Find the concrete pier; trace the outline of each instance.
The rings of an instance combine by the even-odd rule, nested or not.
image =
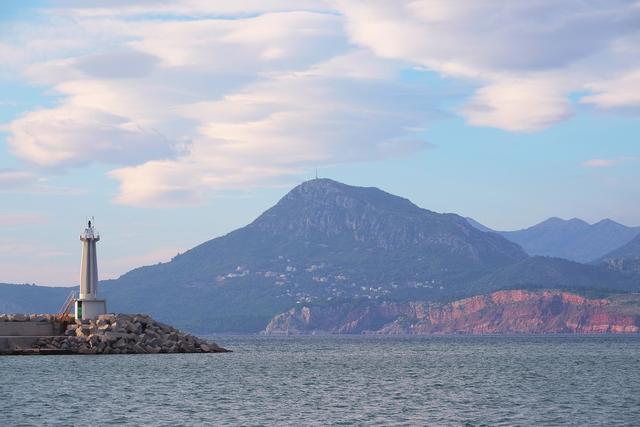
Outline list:
[[[65,327],[62,323],[54,321],[23,321],[19,322],[13,321],[8,322],[0,322],[0,337],[13,337],[36,336],[50,336],[61,335],[64,333]]]
[[[53,349],[46,349],[42,352],[34,350],[34,347],[42,337],[56,337],[64,335],[66,328],[66,323],[59,320],[56,316],[50,315],[33,315],[12,314],[8,315],[0,315],[0,354],[59,354]]]

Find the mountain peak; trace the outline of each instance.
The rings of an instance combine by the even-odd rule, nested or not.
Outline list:
[[[317,178],[305,181],[293,188],[290,192],[298,190],[311,190],[325,188],[333,188],[338,189],[352,186],[327,178]]]
[[[284,196],[274,208],[291,207],[296,204],[298,208],[313,209],[326,208],[331,205],[338,208],[355,209],[366,207],[388,211],[404,212],[421,210],[407,199],[388,193],[376,187],[361,187],[348,185],[328,178],[317,178],[301,183]]]
[[[392,197],[397,197],[383,191],[375,187],[362,187],[349,185],[344,183],[327,178],[317,178],[305,181],[293,188],[287,195],[294,195],[309,192],[336,192],[353,193],[365,191],[371,192],[372,191],[384,193]]]
[[[573,229],[585,229],[591,227],[588,223],[581,219],[577,218],[572,218],[567,220],[557,217],[550,217],[540,223],[528,228],[529,230],[534,229],[548,229],[552,228]]]
[[[594,224],[593,223],[593,227],[597,227],[616,228],[628,228],[628,227],[615,221],[608,218],[606,218],[601,220]]]
[[[566,221],[569,223],[585,225],[589,225],[587,222],[579,218],[574,217]]]
[[[336,194],[340,193],[345,194],[352,194],[362,187],[355,187],[327,178],[317,178],[311,180],[305,181],[295,187],[284,196],[283,200],[310,197],[323,197],[332,194]]]
[[[261,238],[270,237],[287,246],[310,245],[314,247],[332,247],[334,251],[403,251],[417,258],[429,253],[429,262],[436,263],[438,259],[444,263],[454,259],[463,259],[472,264],[482,264],[486,262],[509,263],[527,256],[519,247],[498,236],[480,232],[458,215],[437,213],[418,207],[406,198],[399,197],[374,187],[362,187],[352,186],[328,179],[315,179],[301,183],[284,196],[277,204],[265,212],[248,227],[252,230],[258,230]]]

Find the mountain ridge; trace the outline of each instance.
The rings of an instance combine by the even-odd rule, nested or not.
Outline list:
[[[509,231],[494,231],[471,218],[469,223],[483,231],[492,231],[520,245],[530,256],[547,256],[563,258],[573,261],[585,263],[600,259],[604,255],[624,245],[640,234],[640,227],[630,227],[607,218],[592,224],[578,218],[573,218],[566,220],[556,217],[551,217],[539,223],[524,229]]]
[[[603,256],[599,261],[603,261],[609,259],[629,259],[640,258],[640,234],[623,246],[612,251]]]
[[[640,279],[640,235],[639,235],[625,245],[605,255],[598,260],[593,262],[593,264],[606,266],[610,270],[614,271]]]

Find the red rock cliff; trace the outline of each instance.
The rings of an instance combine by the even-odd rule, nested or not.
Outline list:
[[[508,290],[477,296],[440,305],[421,302],[376,304],[360,307],[346,305],[327,307],[306,307],[294,309],[275,317],[266,328],[265,333],[358,333],[367,332],[383,334],[431,334],[454,333],[480,334],[499,333],[640,333],[640,295],[628,295],[605,299],[589,299],[582,296],[555,290],[540,291]]]

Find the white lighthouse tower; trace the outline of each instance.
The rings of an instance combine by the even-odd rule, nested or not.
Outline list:
[[[97,293],[98,273],[97,264],[96,243],[100,240],[100,236],[94,229],[91,221],[88,221],[88,225],[80,236],[82,244],[82,255],[79,298],[75,301],[75,317],[77,321],[84,320],[95,319],[98,315],[106,313],[106,301],[97,299]]]

